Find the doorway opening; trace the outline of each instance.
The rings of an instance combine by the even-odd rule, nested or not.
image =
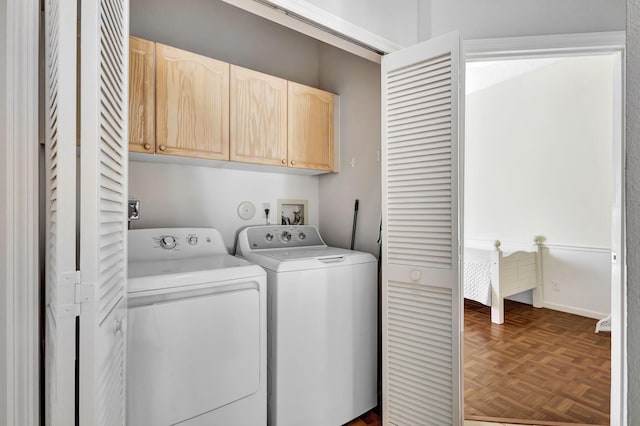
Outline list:
[[[611,253],[622,252],[617,212],[622,211],[622,56],[620,50],[595,48],[572,52],[548,49],[496,53],[495,46],[481,53],[467,51],[464,162],[465,175],[464,226],[465,262],[464,285],[465,301],[464,357],[465,419],[504,421],[520,420],[532,424],[552,421],[587,424],[615,424],[621,412],[621,329],[614,330],[613,335],[595,332],[596,322],[612,313],[615,322],[624,281],[618,264],[611,265]],[[498,257],[521,251],[532,251],[537,285],[534,290],[516,291],[526,264],[508,264],[502,276],[495,265]],[[515,286],[505,304],[504,324],[491,323],[491,310],[480,303],[492,304],[491,288],[482,286],[500,277],[500,287]],[[538,254],[533,240],[541,244]]]

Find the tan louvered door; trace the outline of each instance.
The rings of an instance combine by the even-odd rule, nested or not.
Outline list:
[[[77,281],[76,252],[76,34],[77,7],[75,0],[45,0],[45,94],[46,139],[45,143],[46,193],[45,219],[46,223],[45,320],[45,426],[73,425],[75,420],[75,378],[76,318],[79,308],[75,300],[75,285]]]
[[[81,299],[79,365],[79,423],[83,426],[116,426],[125,424],[125,374],[127,251],[126,239],[127,233],[128,103],[128,54],[129,2],[125,0],[84,0],[82,4],[81,85],[81,213],[80,248],[81,285],[78,291]]]
[[[461,301],[460,294],[458,185],[459,101],[460,40],[456,32],[385,56],[382,63],[383,213],[382,323],[383,339],[383,421],[385,425],[422,426],[458,425],[462,421],[461,372]]]

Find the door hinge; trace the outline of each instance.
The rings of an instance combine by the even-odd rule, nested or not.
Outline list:
[[[84,303],[87,303],[92,301],[94,297],[94,283],[82,283],[80,271],[76,271],[75,292],[74,303],[80,305]]]
[[[67,271],[65,272],[61,272],[56,278],[56,305],[54,308],[56,315],[62,318],[65,317],[69,317],[78,316],[80,312],[80,306],[76,300],[77,285],[80,281],[80,275],[79,271]]]

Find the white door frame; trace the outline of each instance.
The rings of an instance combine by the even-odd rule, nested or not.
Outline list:
[[[625,48],[626,44],[624,32],[607,32],[603,33],[593,33],[473,40],[464,41],[464,50],[465,62],[503,59],[604,54],[617,54],[614,81],[614,138],[613,145],[615,188],[614,186],[615,214],[612,218],[614,227],[612,251],[618,254],[617,262],[612,263],[612,275],[618,285],[612,281],[612,333],[611,356],[611,392],[610,425],[627,425],[627,357],[626,348],[627,326],[626,322],[627,312],[626,293],[627,295],[625,235],[625,186],[624,182],[625,146]]]
[[[40,5],[38,0],[0,0],[0,41],[4,44],[0,49],[0,117],[0,177],[0,290],[0,399],[0,424],[11,426],[35,426],[39,424],[39,337],[38,186],[38,65],[39,27]]]

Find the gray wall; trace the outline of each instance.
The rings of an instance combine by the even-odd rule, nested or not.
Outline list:
[[[626,107],[627,115],[626,153],[627,157],[626,177],[627,227],[627,273],[628,321],[627,325],[628,335],[628,393],[629,425],[636,425],[640,424],[640,363],[640,118],[638,114],[640,110],[640,0],[627,0],[627,103]]]
[[[482,0],[431,0],[431,36],[441,35],[450,31],[459,30],[465,39],[485,38],[513,36],[553,34],[625,30],[625,0]]]
[[[6,136],[6,115],[5,111],[6,99],[6,44],[7,36],[6,31],[7,27],[6,12],[7,0],[0,0],[0,202],[4,206],[0,213],[0,234],[4,237],[1,239],[3,246],[0,250],[0,346],[3,350],[0,350],[0,423],[4,424],[7,420],[6,416],[7,410],[7,366],[6,352],[7,342],[7,325],[6,308],[7,304],[6,295],[7,249],[5,240],[7,221],[5,217],[4,201],[6,198],[6,186],[8,182],[7,169],[4,165],[6,164],[6,149],[7,145]]]
[[[341,169],[340,173],[320,176],[320,196],[319,217],[321,230],[328,244],[348,248],[350,244],[354,204],[356,198],[360,200],[355,249],[378,255],[377,242],[380,218],[381,198],[380,162],[378,156],[380,148],[381,117],[380,94],[380,69],[379,65],[331,47],[327,46],[321,48],[321,85],[330,91],[341,94],[340,109]],[[350,164],[353,158],[354,166]]]
[[[136,36],[170,45],[234,64],[316,87],[319,83],[319,56],[320,42],[257,16],[217,0],[131,0],[130,5],[130,33]]]

